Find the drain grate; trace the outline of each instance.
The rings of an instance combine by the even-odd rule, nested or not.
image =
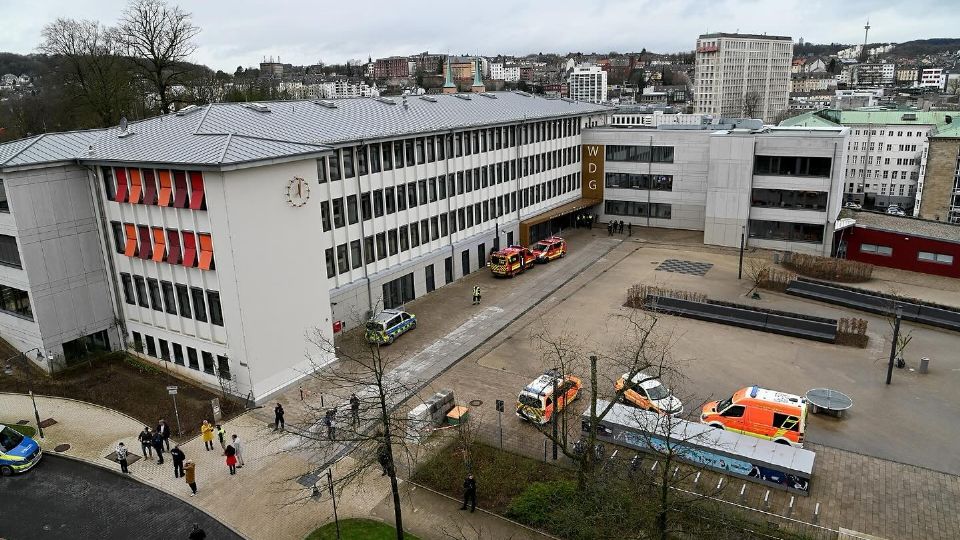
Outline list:
[[[667,259],[654,270],[668,272],[685,274],[690,275],[703,276],[712,268],[713,264],[683,260]]]
[[[60,444],[54,447],[54,451],[60,453],[64,452],[70,449],[72,445],[68,444],[64,443],[65,444]]]

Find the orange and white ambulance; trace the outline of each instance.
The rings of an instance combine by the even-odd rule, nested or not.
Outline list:
[[[723,429],[802,448],[807,414],[807,403],[805,397],[762,388],[757,385],[737,390],[730,398],[705,404],[701,414],[701,422],[717,428]]]
[[[567,245],[563,238],[557,236],[553,236],[548,238],[541,240],[530,246],[530,249],[536,257],[537,262],[548,262],[557,258],[563,257],[567,251]]]
[[[490,268],[493,275],[504,277],[512,277],[532,267],[535,263],[536,258],[532,251],[527,248],[515,245],[500,250],[493,253],[490,258]]]
[[[539,424],[545,424],[553,418],[554,412],[564,409],[568,403],[576,399],[582,386],[581,380],[577,377],[570,375],[561,376],[557,371],[549,370],[530,383],[519,393],[516,408],[516,413],[519,418]],[[556,387],[556,395],[553,394]]]

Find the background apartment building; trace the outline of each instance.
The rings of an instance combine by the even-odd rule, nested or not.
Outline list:
[[[568,77],[569,95],[571,99],[593,103],[602,103],[607,102],[607,74],[600,66],[588,65],[582,65],[573,67]]]
[[[580,153],[581,127],[604,122],[607,108],[515,92],[326,101],[213,104],[131,124],[128,130],[111,129],[46,135],[0,145],[0,256],[5,264],[0,266],[0,334],[22,351],[36,347],[65,361],[81,356],[86,347],[134,348],[145,358],[202,383],[260,402],[331,359],[312,348],[306,336],[315,333],[332,340],[335,331],[361,323],[372,310],[400,305],[483,267],[490,248],[550,233],[550,220],[581,198]]]
[[[591,151],[597,155],[597,171],[593,176],[584,171],[584,182],[596,181],[603,186],[601,221],[622,220],[634,225],[704,231],[704,243],[737,248],[744,233],[750,246],[830,256],[835,221],[840,211],[845,143],[849,130],[841,127],[812,129],[763,127],[757,120],[720,120],[714,125],[662,125],[657,129],[608,126],[585,130],[583,137],[585,164]]]
[[[924,166],[924,181],[917,195],[917,216],[924,219],[950,222],[956,224],[960,224],[960,119],[955,119],[949,124],[941,126],[929,137],[927,157]]]
[[[704,34],[697,39],[695,66],[695,104],[696,112],[731,118],[749,116],[772,122],[777,113],[787,110],[790,90],[790,79],[793,45],[790,37],[727,33]]]

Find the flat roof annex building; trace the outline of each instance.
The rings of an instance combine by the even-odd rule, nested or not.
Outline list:
[[[432,96],[205,105],[109,129],[46,134],[0,146],[0,335],[22,351],[37,348],[67,363],[91,348],[131,348],[185,376],[261,403],[329,359],[310,351],[307,335],[315,329],[330,340],[334,331],[356,324],[378,307],[395,307],[483,267],[490,249],[502,243],[527,242],[549,232],[549,217],[581,206],[581,129],[605,123],[607,107],[562,99],[546,99],[521,92],[481,93]]]

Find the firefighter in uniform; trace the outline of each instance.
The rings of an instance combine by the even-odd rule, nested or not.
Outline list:
[[[473,305],[477,305],[480,304],[481,298],[481,294],[480,287],[476,285],[473,289]]]

